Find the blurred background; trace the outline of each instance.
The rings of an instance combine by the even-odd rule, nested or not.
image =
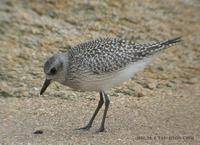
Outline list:
[[[76,1],[64,0],[1,0],[0,4],[0,123],[0,144],[30,143],[33,144],[106,144],[147,144],[156,142],[169,144],[169,140],[135,140],[139,135],[146,136],[154,136],[160,134],[164,136],[174,135],[175,136],[188,135],[195,138],[192,140],[173,140],[173,143],[199,144],[200,116],[199,112],[200,108],[200,12],[200,0],[194,0],[101,0],[97,1],[91,0]],[[43,65],[47,58],[60,51],[66,51],[71,47],[84,41],[101,37],[120,37],[132,40],[141,43],[145,43],[173,38],[178,36],[182,36],[183,42],[165,51],[148,67],[142,72],[135,75],[132,80],[128,81],[122,86],[114,89],[109,93],[111,97],[111,106],[107,116],[108,132],[100,135],[95,135],[94,131],[98,127],[94,124],[94,130],[85,134],[74,132],[73,128],[82,126],[83,121],[87,122],[95,107],[98,101],[98,94],[93,92],[76,92],[57,83],[52,84],[46,91],[44,96],[39,96],[39,92],[44,79]],[[37,129],[44,130],[44,134],[36,137],[32,132]],[[97,125],[100,121],[99,118],[96,119]]]

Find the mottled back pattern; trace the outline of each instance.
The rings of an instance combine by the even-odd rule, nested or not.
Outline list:
[[[157,52],[174,44],[180,41],[180,38],[176,38],[171,40],[164,41],[148,44],[138,44],[131,41],[117,38],[101,38],[99,39],[98,39],[82,43],[72,48],[69,52],[70,59],[71,63],[71,69],[77,69],[83,71],[93,72],[93,74],[102,74],[117,71],[122,69],[128,65],[129,64],[135,62],[144,58],[152,55]],[[73,64],[76,64],[76,68],[74,68]]]

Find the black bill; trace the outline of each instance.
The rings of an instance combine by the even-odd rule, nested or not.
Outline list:
[[[50,84],[51,80],[46,79],[44,83],[40,92],[40,95],[42,95]]]

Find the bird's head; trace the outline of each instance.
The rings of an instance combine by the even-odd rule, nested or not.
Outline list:
[[[66,54],[60,53],[58,54],[57,54],[51,57],[45,62],[44,67],[44,72],[46,76],[46,79],[44,83],[40,92],[40,95],[42,95],[45,91],[52,81],[56,81],[62,83],[65,79],[65,66],[66,58]]]

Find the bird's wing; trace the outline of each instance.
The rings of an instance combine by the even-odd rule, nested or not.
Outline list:
[[[90,41],[83,43],[72,48],[71,53],[70,53],[74,61],[78,64],[80,69],[86,69],[94,73],[95,74],[101,74],[120,70],[127,66],[128,64],[136,62],[154,54],[155,53],[176,43],[180,41],[180,38],[177,38],[165,41],[147,44],[138,44],[131,41],[126,40],[117,38],[102,38]]]

